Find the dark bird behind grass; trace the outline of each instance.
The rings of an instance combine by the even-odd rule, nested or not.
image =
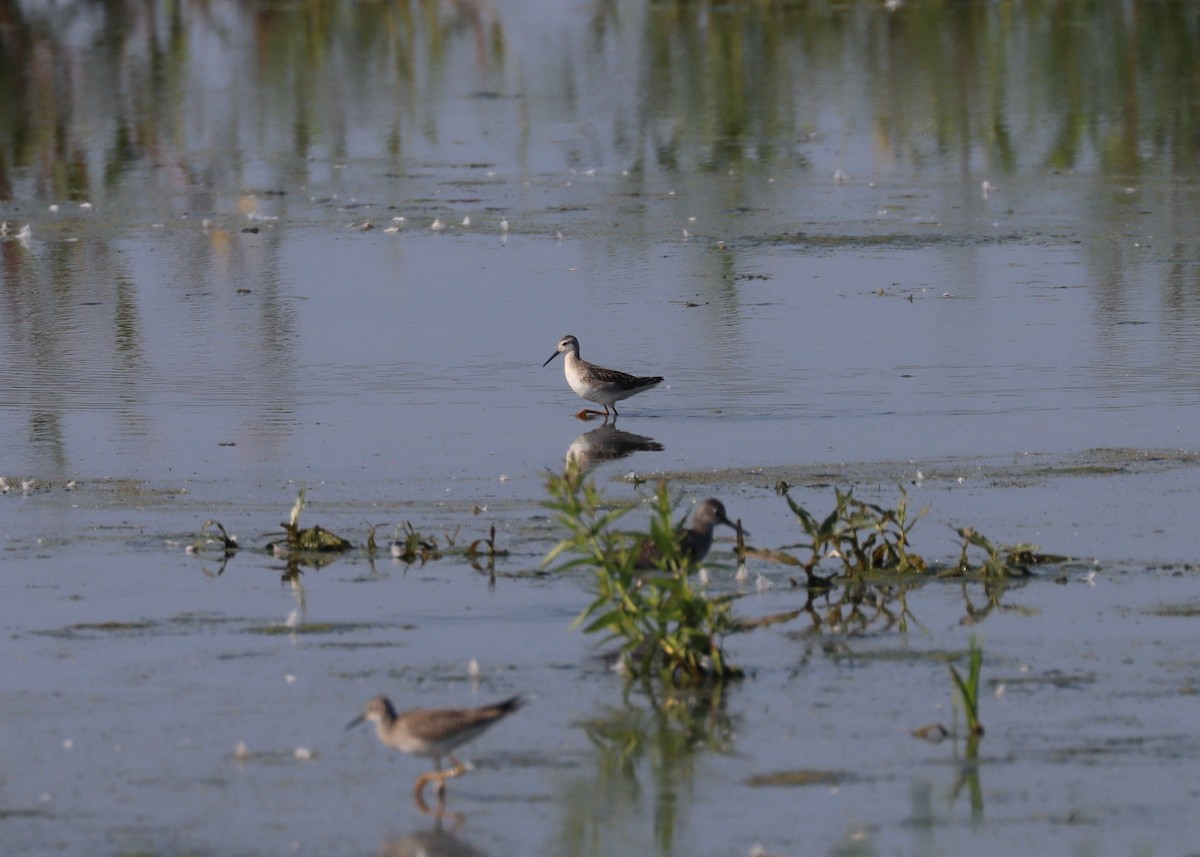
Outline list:
[[[693,564],[699,564],[707,555],[714,540],[714,530],[717,525],[725,525],[735,530],[739,529],[738,525],[729,520],[723,503],[715,498],[708,498],[697,505],[692,517],[690,526],[679,530],[677,534],[681,558]],[[662,553],[655,542],[647,541],[642,547],[636,565],[637,569],[650,569],[660,566],[662,559]],[[744,529],[742,534],[749,534]]]

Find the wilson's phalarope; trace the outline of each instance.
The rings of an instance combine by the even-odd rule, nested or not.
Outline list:
[[[565,353],[565,376],[572,389],[583,399],[604,406],[604,413],[585,408],[575,415],[581,419],[587,419],[592,415],[608,417],[610,406],[614,417],[619,416],[615,403],[655,386],[663,381],[662,377],[637,377],[618,371],[600,367],[581,358],[579,342],[574,335],[566,335],[559,341],[556,351],[544,363],[543,368],[560,353]]]
[[[408,754],[435,759],[435,770],[421,775],[415,783],[414,794],[420,803],[422,789],[430,781],[436,781],[439,798],[444,790],[445,780],[465,773],[470,768],[454,757],[451,751],[481,734],[497,722],[520,707],[525,700],[517,696],[492,705],[476,708],[413,709],[398,714],[387,697],[378,696],[368,702],[364,712],[347,725],[347,731],[365,721],[375,722],[378,738],[384,745]],[[455,767],[441,771],[441,760],[445,755]]]
[[[691,526],[678,532],[680,551],[683,557],[695,563],[702,561],[709,551],[713,541],[713,532],[716,525],[721,524],[737,530],[739,526],[729,520],[723,503],[715,498],[709,498],[698,504],[692,516]],[[643,545],[636,564],[638,569],[647,569],[655,567],[661,558],[661,553],[658,548],[651,540]],[[742,534],[748,534],[744,529]]]

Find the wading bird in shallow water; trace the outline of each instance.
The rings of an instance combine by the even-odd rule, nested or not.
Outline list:
[[[469,770],[469,766],[456,759],[450,751],[479,736],[493,725],[523,705],[525,700],[518,695],[493,705],[474,708],[413,709],[398,714],[387,696],[378,696],[368,702],[364,712],[347,725],[347,731],[366,721],[374,722],[379,739],[384,745],[408,754],[434,759],[435,769],[420,776],[414,786],[414,797],[422,803],[422,791],[428,782],[434,781],[439,798],[443,795],[446,779],[457,777]],[[448,757],[454,767],[441,770],[441,757]]]
[[[608,417],[611,406],[613,418],[619,416],[614,403],[656,386],[663,381],[662,377],[637,377],[618,371],[600,367],[581,358],[579,342],[574,335],[566,335],[559,341],[556,351],[543,363],[543,368],[560,353],[565,353],[564,363],[566,379],[576,394],[585,400],[604,406],[604,413],[586,408],[575,414],[579,419],[587,419],[594,415]]]
[[[729,520],[723,503],[715,498],[708,498],[697,505],[692,517],[691,526],[677,532],[681,555],[695,564],[701,562],[712,547],[714,527],[719,524],[738,530],[739,526]],[[661,558],[661,553],[657,545],[651,540],[643,545],[636,564],[638,569],[648,569],[656,567]],[[744,535],[749,534],[744,530],[740,530]]]

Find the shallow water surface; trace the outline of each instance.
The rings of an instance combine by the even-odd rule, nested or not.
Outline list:
[[[1185,853],[1197,842],[1200,602],[1195,530],[1200,379],[1200,200],[1193,116],[1200,24],[1194,4],[954,4],[453,3],[15,3],[0,30],[0,221],[0,448],[4,683],[0,842],[6,853],[876,854]],[[1006,586],[936,579],[808,594],[783,567],[752,560],[747,581],[734,581],[727,539],[713,550],[711,592],[735,592],[747,618],[803,610],[794,620],[728,641],[746,680],[684,695],[623,682],[570,623],[588,601],[587,577],[538,571],[559,534],[543,507],[545,477],[576,459],[615,501],[641,501],[664,474],[683,503],[719,495],[761,548],[795,545],[803,534],[776,487],[823,516],[840,486],[871,502],[929,507],[914,547],[936,564],[955,561],[959,526],[1068,557]],[[532,703],[468,748],[477,770],[449,785],[451,818],[429,819],[410,800],[411,781],[425,766],[342,727],[381,691],[404,706],[475,704],[524,692]],[[585,358],[666,382],[623,403],[618,424],[580,421],[559,360],[541,368],[562,334],[579,336]],[[961,740],[923,741],[912,730],[955,721],[947,662],[963,663],[971,634],[983,643],[986,733],[973,755]],[[325,566],[290,566],[267,551],[303,485],[309,502],[301,518],[349,537],[356,549]],[[423,563],[392,560],[386,545],[408,523],[447,554]],[[239,536],[243,551],[188,550],[211,519]],[[459,551],[494,528],[501,556],[469,562]]]

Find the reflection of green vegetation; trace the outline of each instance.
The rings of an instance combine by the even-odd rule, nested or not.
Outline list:
[[[890,14],[877,2],[818,4],[785,0],[708,5],[671,0],[651,4],[642,17],[602,3],[592,17],[590,50],[580,52],[573,37],[539,42],[572,81],[604,78],[604,63],[632,58],[637,67],[636,85],[611,116],[588,116],[588,124],[611,124],[616,150],[632,167],[723,172],[732,168],[807,168],[806,140],[854,127],[869,113],[876,154],[914,167],[975,157],[1002,174],[1030,164],[1063,170],[1097,163],[1105,173],[1194,172],[1200,160],[1200,111],[1194,110],[1194,83],[1200,73],[1200,37],[1193,5],[1185,0],[1132,5],[1088,0],[1012,4],[911,3]],[[513,57],[503,9],[417,0],[352,3],[328,0],[220,7],[203,2],[156,4],[130,1],[97,6],[91,29],[76,16],[78,4],[5,3],[0,37],[0,199],[12,199],[21,172],[34,171],[40,196],[79,199],[126,179],[128,165],[152,160],[204,181],[262,157],[290,159],[280,178],[301,173],[309,156],[347,157],[363,116],[381,151],[400,159],[416,136],[436,142],[446,100],[460,97],[451,49],[467,45],[473,61],[471,85],[488,94],[512,91],[511,69],[532,58]],[[514,126],[529,123],[528,104],[556,82],[519,77],[522,99],[512,100]],[[568,114],[549,121],[578,122],[574,97],[538,101],[563,105]],[[522,163],[526,141],[499,157]],[[239,151],[212,145],[222,138]]]
[[[663,3],[652,5],[646,20],[642,103],[653,130],[652,145],[658,166],[672,169],[697,167],[709,171],[757,165],[808,166],[795,144],[808,117],[796,115],[806,81],[802,66],[807,53],[801,41],[815,18],[797,7],[783,9],[772,3],[728,4],[715,11],[683,3]]]
[[[802,613],[810,620],[809,634],[829,633],[843,635],[857,635],[895,630],[905,634],[908,630],[910,621],[916,621],[908,608],[907,599],[908,591],[917,585],[916,581],[893,585],[873,585],[861,580],[849,581],[840,590],[810,588]]]
[[[686,823],[679,811],[687,803],[678,797],[691,789],[696,772],[695,763],[700,751],[726,752],[731,743],[732,725],[725,711],[721,686],[712,685],[694,692],[645,697],[647,706],[639,706],[627,698],[626,704],[581,724],[596,751],[595,774],[569,784],[564,791],[565,819],[558,853],[577,855],[603,855],[621,853],[629,838],[625,830],[642,817],[642,805],[653,806],[653,827],[660,854],[675,854],[675,836]],[[647,801],[645,793],[647,771],[654,790]]]
[[[986,166],[1004,173],[1032,163],[1060,169],[1077,167],[1093,155],[1107,172],[1126,173],[1158,161],[1162,170],[1195,169],[1200,146],[1192,83],[1200,70],[1200,37],[1192,5],[1184,0],[1136,7],[1087,0],[1009,5],[938,2],[905,5],[890,15],[877,3],[812,4],[801,2],[728,3],[718,10],[678,1],[655,4],[648,15],[642,100],[649,115],[675,122],[673,135],[653,140],[661,166],[723,169],[751,162],[800,164],[794,145],[824,127],[823,111],[846,112],[859,102],[871,105],[878,153],[919,168],[939,159],[981,155]]]
[[[153,160],[204,184],[254,159],[283,155],[290,161],[282,177],[303,169],[312,149],[332,158],[346,157],[354,110],[368,105],[384,118],[375,129],[393,158],[403,153],[402,134],[436,132],[438,85],[418,87],[445,66],[448,42],[478,39],[486,48],[490,73],[503,73],[506,45],[503,29],[478,4],[449,5],[426,0],[347,4],[336,0],[309,0],[283,5],[254,3],[215,11],[207,2],[156,3],[109,2],[87,18],[96,23],[91,29],[76,18],[76,4],[5,4],[0,18],[0,146],[0,199],[12,199],[18,170],[35,170],[39,196],[50,199],[88,199],[126,179],[130,165]],[[278,129],[288,129],[291,139],[275,139]],[[221,95],[212,96],[214,79]]]

